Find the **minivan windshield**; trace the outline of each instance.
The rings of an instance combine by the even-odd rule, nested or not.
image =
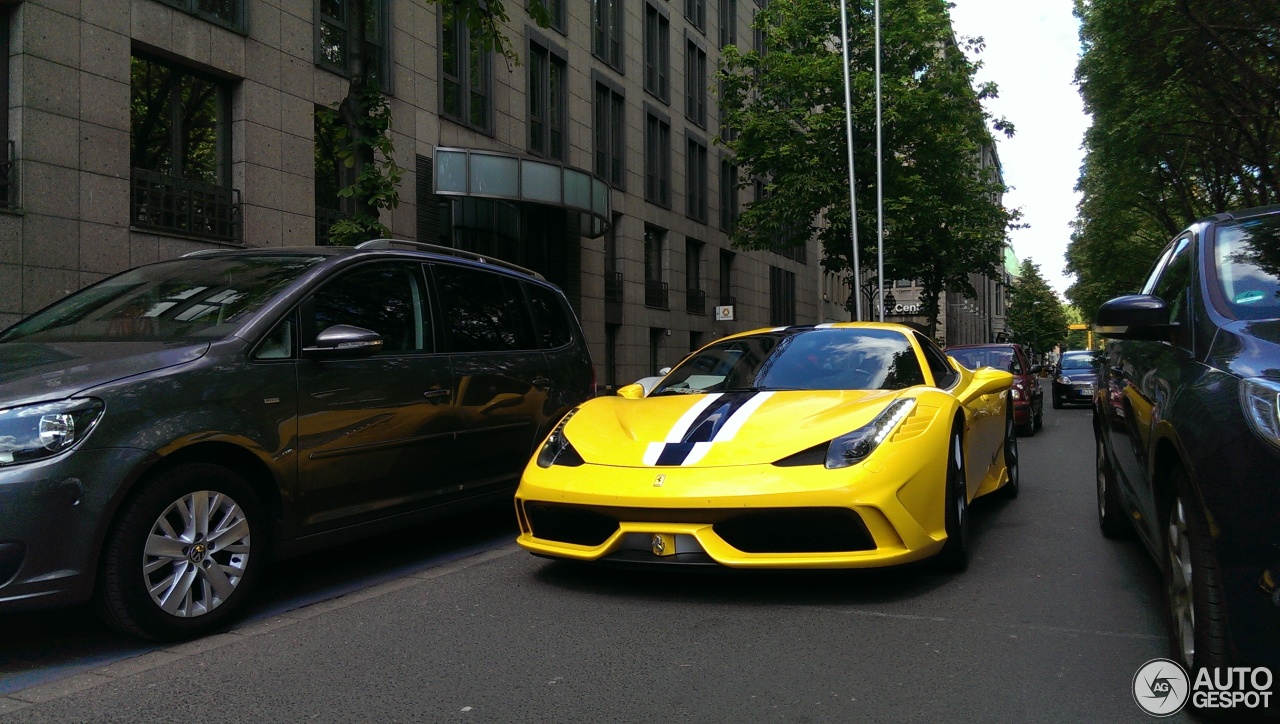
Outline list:
[[[707,346],[683,362],[667,375],[650,395],[772,390],[858,390],[897,389],[926,384],[917,355],[906,336],[898,331],[882,329],[819,328],[812,329],[772,331],[724,341]]]
[[[1280,318],[1280,214],[1272,214],[1260,218],[1248,219],[1232,225],[1219,227],[1216,234],[1214,255],[1218,285],[1229,314],[1237,319],[1265,319]]]
[[[1060,367],[1064,370],[1074,370],[1081,371],[1094,369],[1097,365],[1096,356],[1092,353],[1082,353],[1080,354],[1064,354],[1061,359]]]
[[[158,341],[167,342],[217,339],[233,333],[279,291],[324,257],[317,255],[264,255],[250,256],[186,258],[140,267],[110,278],[70,296],[0,333],[0,342]]]

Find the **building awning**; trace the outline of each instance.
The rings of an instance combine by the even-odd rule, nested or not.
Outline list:
[[[588,172],[553,162],[484,150],[437,147],[434,153],[434,169],[433,190],[436,195],[501,199],[557,206],[581,212],[582,225],[581,234],[588,237],[599,237],[607,231],[612,220],[610,188],[605,181]]]

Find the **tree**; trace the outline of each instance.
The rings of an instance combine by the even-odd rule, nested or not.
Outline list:
[[[1068,319],[1061,301],[1042,276],[1038,265],[1028,259],[1022,262],[1020,276],[1010,288],[1007,321],[1014,341],[1028,346],[1038,353],[1044,353],[1066,339]]]
[[[1275,46],[1280,33],[1280,5],[1271,0],[1219,0],[1210,4],[1188,0],[1075,0],[1084,50],[1076,76],[1093,123],[1085,138],[1086,157],[1077,189],[1083,194],[1068,255],[1067,271],[1079,279],[1067,294],[1089,319],[1103,300],[1137,287],[1163,243],[1194,220],[1220,211],[1280,202],[1280,65],[1275,62]]]
[[[380,210],[393,209],[399,205],[398,185],[404,170],[394,162],[395,149],[390,134],[392,117],[389,99],[382,92],[372,70],[376,60],[367,49],[366,39],[373,20],[376,0],[344,0],[348,26],[344,56],[349,83],[347,94],[336,107],[320,111],[320,122],[332,129],[332,136],[338,144],[337,159],[351,171],[351,183],[338,191],[338,195],[352,200],[352,214],[330,227],[330,239],[337,244],[352,244],[390,234],[388,229],[380,220]],[[453,3],[475,37],[487,51],[499,52],[512,65],[518,64],[519,58],[501,28],[509,21],[503,0],[428,0],[436,4]],[[551,17],[544,0],[528,0],[527,10],[538,26],[548,27]]]
[[[972,83],[975,66],[954,43],[945,0],[905,0],[885,5],[882,26],[883,41],[885,266],[887,278],[917,278],[923,283],[922,303],[932,328],[937,324],[939,298],[946,289],[973,293],[968,277],[971,272],[993,273],[1001,263],[1005,235],[1017,217],[997,202],[1004,188],[981,164],[980,150],[992,141],[987,124],[1011,134],[1010,124],[987,117],[979,101],[996,93],[993,85],[974,90]],[[832,271],[852,270],[844,99],[838,6],[828,0],[796,0],[771,4],[757,13],[755,25],[763,46],[746,52],[730,45],[724,50],[721,73],[722,132],[718,141],[735,154],[747,186],[759,180],[764,190],[742,213],[732,239],[737,247],[762,248],[803,244],[816,233],[824,244],[824,267]],[[874,68],[871,2],[850,1],[857,183],[858,227],[862,259],[873,259],[875,244]],[[981,50],[981,39],[969,43],[970,50]]]

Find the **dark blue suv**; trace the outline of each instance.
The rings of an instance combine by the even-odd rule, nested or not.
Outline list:
[[[378,240],[355,248],[302,248],[208,252],[130,270],[69,296],[0,333],[0,611],[93,601],[108,623],[135,636],[170,638],[200,634],[233,615],[268,560],[341,542],[510,495],[534,448],[568,410],[593,395],[594,378],[584,336],[563,293],[531,272],[451,250]]]
[[[1173,654],[1188,668],[1257,665],[1280,667],[1280,498],[1280,314],[1280,206],[1217,215],[1198,222],[1177,236],[1163,251],[1140,294],[1112,299],[1097,312],[1098,331],[1113,339],[1103,358],[1095,402],[1098,512],[1103,533],[1114,538],[1134,529],[1161,567],[1167,587],[1168,619]]]

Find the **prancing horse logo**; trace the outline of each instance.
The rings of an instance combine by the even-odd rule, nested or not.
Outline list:
[[[654,481],[653,487],[663,487],[665,480],[665,475],[659,474]]]

